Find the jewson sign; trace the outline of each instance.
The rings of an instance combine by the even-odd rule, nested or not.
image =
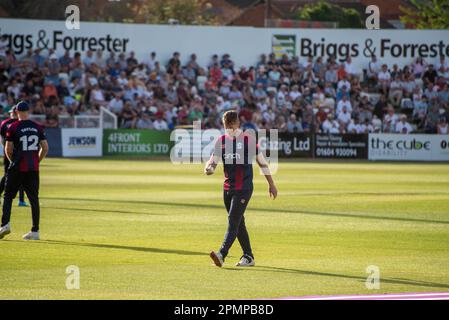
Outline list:
[[[62,153],[63,157],[97,157],[102,156],[102,129],[61,129]]]
[[[279,39],[287,39],[289,48],[277,48],[286,53],[298,55],[301,62],[309,56],[316,57],[334,55],[340,60],[344,60],[349,55],[352,59],[355,67],[359,69],[366,68],[370,57],[375,53],[381,63],[404,65],[409,63],[417,57],[424,57],[430,62],[436,62],[440,55],[449,56],[449,30],[377,30],[355,29],[300,29],[198,26],[179,26],[82,22],[80,29],[67,29],[64,21],[29,20],[18,19],[0,19],[0,33],[6,35],[11,48],[19,55],[32,48],[53,49],[60,54],[67,50],[76,51],[98,50],[120,52],[134,51],[139,59],[146,59],[151,51],[156,51],[161,63],[166,63],[174,51],[180,52],[184,63],[192,53],[196,53],[200,64],[204,66],[209,64],[211,55],[229,53],[238,66],[255,64],[260,54],[273,52],[273,39],[277,39],[275,44],[279,44]]]
[[[368,154],[369,160],[378,160],[427,161],[449,161],[449,135],[438,135],[416,134],[405,135],[401,134],[370,134],[368,140]]]

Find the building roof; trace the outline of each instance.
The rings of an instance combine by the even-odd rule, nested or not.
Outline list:
[[[400,12],[399,5],[407,5],[406,0],[328,0],[328,2],[333,3],[346,8],[352,8],[359,12],[362,18],[366,16],[365,10],[367,6],[373,4],[379,6],[381,14],[380,23],[380,28],[395,28],[388,20],[399,20]],[[266,6],[268,1],[264,0],[248,1],[226,0],[229,3],[240,3],[240,14],[230,19],[227,24],[231,25],[261,27],[265,27]],[[320,0],[271,0],[271,6],[268,11],[268,19],[294,19],[296,14],[299,9],[307,4],[318,2]]]

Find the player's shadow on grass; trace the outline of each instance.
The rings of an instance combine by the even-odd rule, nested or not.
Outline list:
[[[412,218],[407,218],[387,216],[378,216],[362,214],[349,214],[338,212],[327,212],[317,211],[284,209],[268,208],[255,208],[249,207],[248,211],[268,212],[291,213],[298,214],[322,216],[334,217],[353,218],[376,220],[383,220],[407,222],[433,223],[440,224],[445,224],[449,225],[449,221]],[[133,201],[133,204],[168,206],[174,206],[188,208],[220,209],[224,209],[222,205],[218,205],[195,203],[181,203],[173,202],[151,201]],[[129,201],[121,200],[116,200],[76,198],[52,198],[41,198],[51,200],[74,201],[101,202],[129,204]]]
[[[157,213],[156,213],[132,211],[121,210],[111,209],[104,209],[84,208],[77,208],[65,207],[45,206],[41,206],[41,209],[52,209],[69,211],[84,212],[93,212],[112,213],[133,214],[157,215],[161,215]]]
[[[130,246],[111,244],[90,243],[86,242],[78,242],[55,240],[43,240],[34,243],[43,244],[57,245],[74,246],[95,248],[108,249],[127,250],[136,251],[148,253],[175,254],[179,255],[198,256],[202,256],[209,255],[203,252],[183,250],[165,249],[149,247]]]
[[[361,282],[366,282],[366,277],[350,275],[324,272],[311,271],[296,269],[285,268],[265,266],[259,266],[249,269],[227,268],[223,270],[237,271],[246,270],[254,272],[270,272],[287,273],[307,275],[328,277],[350,279],[358,280]],[[407,279],[397,278],[381,278],[379,282],[383,283],[418,286],[436,288],[449,288],[449,284],[436,283],[432,282],[423,281]]]

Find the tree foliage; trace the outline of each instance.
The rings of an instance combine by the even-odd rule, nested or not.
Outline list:
[[[216,19],[209,13],[210,6],[206,0],[123,0],[119,1],[99,0],[49,0],[41,1],[37,4],[36,0],[1,0],[0,6],[8,17],[15,18],[61,20],[65,18],[65,8],[69,5],[79,5],[82,21],[98,21],[121,22],[167,24],[170,18],[176,20],[181,24],[214,24]]]
[[[140,18],[145,20],[145,22],[157,24],[165,24],[170,19],[178,20],[180,24],[189,24],[187,25],[197,24],[201,25],[206,24],[214,24],[214,19],[211,15],[207,13],[208,4],[206,0],[151,0],[148,4],[141,7],[137,13]]]
[[[400,8],[403,14],[400,19],[404,24],[413,26],[414,28],[421,29],[449,29],[449,0],[409,0],[413,7],[407,7],[401,6]]]
[[[316,3],[306,4],[303,8],[299,10],[297,17],[300,20],[316,21],[325,22],[337,22],[339,28],[361,28],[363,24],[360,14],[355,9],[349,8],[344,8],[340,6],[331,4],[323,0]]]

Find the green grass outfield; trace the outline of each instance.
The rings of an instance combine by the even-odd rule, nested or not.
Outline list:
[[[212,266],[208,254],[212,249],[218,249],[226,228],[226,215],[222,202],[222,167],[218,167],[216,176],[207,177],[202,174],[202,166],[192,165],[175,166],[167,161],[151,161],[47,159],[43,165],[41,175],[41,201],[42,205],[41,242],[24,242],[20,236],[30,229],[31,218],[29,208],[13,207],[12,234],[0,242],[0,299],[220,299],[275,298],[287,296],[449,291],[449,164],[361,163],[335,162],[322,163],[304,162],[284,162],[275,178],[279,189],[279,198],[275,201],[269,200],[265,179],[255,174],[255,191],[246,214],[257,266],[248,270],[232,267],[242,254],[237,241],[223,269]],[[366,269],[370,265],[379,266],[381,274],[381,290],[369,290],[365,287]],[[69,264],[79,266],[81,274],[81,289],[66,290],[66,268]]]

